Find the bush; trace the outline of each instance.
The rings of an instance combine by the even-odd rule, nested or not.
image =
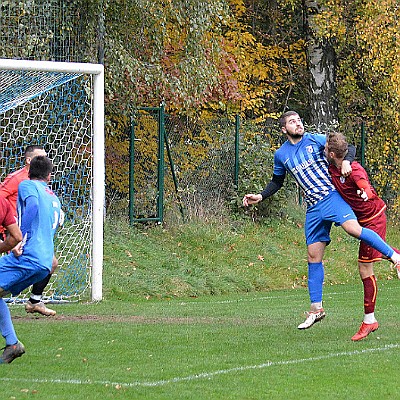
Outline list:
[[[288,208],[295,203],[298,204],[300,199],[297,185],[292,178],[288,176],[285,180],[284,186],[273,196],[254,206],[245,209],[242,205],[243,196],[247,193],[257,193],[261,192],[271,179],[273,174],[273,165],[274,153],[279,146],[282,138],[281,133],[276,129],[266,133],[267,128],[256,124],[249,124],[244,127],[244,136],[241,142],[239,166],[240,165],[238,189],[236,197],[232,200],[233,212],[240,215],[250,215],[253,220],[274,217],[284,217],[288,215]]]

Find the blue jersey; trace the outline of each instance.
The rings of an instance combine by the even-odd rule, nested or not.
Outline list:
[[[318,134],[304,133],[302,140],[295,144],[287,141],[275,152],[274,161],[274,174],[279,175],[285,175],[287,170],[291,174],[305,193],[305,201],[308,207],[314,204],[323,199],[330,193],[335,190],[328,171],[328,163],[324,154],[324,150],[327,137],[323,134]]]
[[[60,202],[56,195],[51,191],[46,182],[37,180],[26,180],[20,183],[18,190],[18,200],[17,204],[19,220],[20,224],[25,211],[26,200],[32,195],[38,203],[38,211],[34,218],[29,224],[30,228],[24,235],[23,242],[23,253],[19,258],[32,264],[41,266],[51,270],[53,256],[54,254],[54,238],[55,232],[58,226],[61,209]]]

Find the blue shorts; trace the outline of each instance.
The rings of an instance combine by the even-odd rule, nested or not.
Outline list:
[[[326,242],[328,245],[331,241],[330,236],[330,232],[333,222],[336,225],[341,226],[345,221],[350,220],[357,219],[352,209],[343,199],[337,191],[332,191],[325,198],[314,205],[309,207],[306,213],[305,230],[306,244],[309,245],[318,242]]]
[[[34,283],[38,282],[45,278],[51,271],[45,267],[42,267],[32,263],[22,256],[17,258],[11,253],[0,258],[0,287],[13,295],[17,295]]]

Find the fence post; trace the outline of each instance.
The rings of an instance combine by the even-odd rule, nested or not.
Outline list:
[[[236,190],[238,190],[238,185],[239,165],[239,151],[240,131],[240,116],[236,113],[235,120],[235,155],[234,176],[234,185]]]
[[[366,122],[362,121],[361,126],[361,164],[364,168],[365,166],[365,123]]]
[[[157,209],[157,213],[159,217],[159,222],[163,222],[164,195],[164,149],[165,127],[165,106],[162,102],[159,109],[159,138],[158,161],[158,188]]]
[[[130,141],[129,158],[129,217],[130,225],[133,225],[134,215],[133,217],[134,211],[134,153],[135,131],[134,127],[135,125],[135,118],[131,117]]]

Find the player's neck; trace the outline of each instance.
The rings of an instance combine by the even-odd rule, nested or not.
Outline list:
[[[334,158],[333,161],[334,165],[339,169],[341,169],[343,160],[345,159],[341,158]]]
[[[292,144],[296,144],[300,142],[303,138],[303,136],[299,136],[287,135],[287,140]]]

